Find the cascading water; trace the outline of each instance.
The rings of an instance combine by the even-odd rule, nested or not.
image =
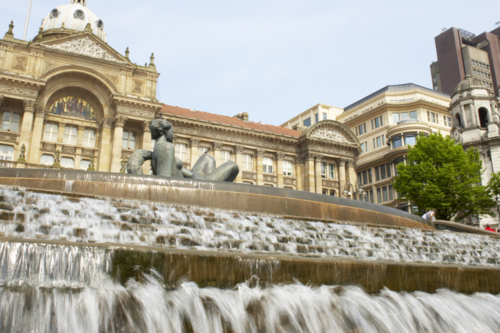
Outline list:
[[[193,282],[181,282],[174,288],[164,285],[160,275],[152,269],[121,285],[110,276],[114,249],[96,246],[91,243],[106,242],[193,250],[274,255],[283,254],[301,257],[326,258],[354,258],[373,261],[381,259],[399,262],[441,263],[482,266],[496,268],[500,263],[497,253],[500,241],[490,237],[434,231],[426,232],[414,229],[396,229],[338,223],[329,223],[280,218],[271,216],[121,200],[97,199],[37,193],[15,188],[0,187],[0,227],[4,241],[0,241],[0,332],[9,332],[235,332],[498,332],[500,325],[500,297],[485,293],[466,295],[440,289],[436,294],[395,292],[385,289],[376,295],[367,294],[361,288],[352,286],[309,286],[298,283],[290,285],[243,283],[232,289],[200,288]],[[43,240],[61,240],[69,243],[45,244]]]

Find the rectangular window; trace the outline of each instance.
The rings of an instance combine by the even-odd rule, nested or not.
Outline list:
[[[386,166],[387,177],[390,178],[391,176],[391,165],[389,162]]]
[[[395,176],[399,175],[398,174],[397,169],[397,167],[399,164],[404,162],[404,159],[400,159],[395,161],[394,162],[395,172]]]
[[[388,193],[387,188],[385,185],[382,189],[383,195],[383,202],[389,201],[388,200]]]
[[[381,165],[380,167],[381,177],[382,180],[386,178],[386,170],[385,165]]]
[[[377,148],[376,145],[376,140],[377,139],[373,138],[373,148],[376,149]]]
[[[360,146],[361,148],[361,153],[364,153],[365,151],[365,144],[363,143],[362,142]]]
[[[367,132],[366,127],[366,123],[363,124],[364,129],[364,133],[366,133]]]
[[[78,131],[77,127],[65,126],[64,133],[64,138],[63,142],[66,144],[76,145],[77,141]]]
[[[327,113],[323,113],[323,120],[327,120]]]
[[[125,131],[123,132],[122,143],[122,148],[125,149],[135,149],[135,145],[136,137],[134,132]]]
[[[364,134],[363,129],[363,125],[359,125],[359,135],[363,135]]]
[[[56,124],[52,124],[48,123],[45,125],[44,140],[47,141],[57,142],[58,130],[58,125]]]
[[[380,136],[376,138],[377,145],[377,149],[379,147],[381,147],[381,137]]]
[[[210,148],[203,147],[199,147],[198,150],[198,157],[200,157],[206,153],[207,154],[211,155],[210,152]]]
[[[184,162],[188,160],[187,157],[187,145],[185,144],[175,144],[175,156],[180,159]],[[222,151],[221,154],[221,159],[222,157],[223,153]]]
[[[319,115],[317,112],[315,115],[315,121],[316,123],[319,122]]]
[[[308,118],[303,121],[303,125],[307,127],[311,126],[311,118]]]
[[[382,203],[381,188],[377,188],[377,203]]]
[[[427,112],[428,116],[428,121],[432,123],[438,123],[438,121],[437,114],[432,112],[427,111],[429,112]]]
[[[371,127],[373,131],[374,128],[374,122],[372,118],[371,123]]]
[[[365,151],[368,152],[368,144],[369,143],[365,142]]]
[[[369,193],[370,195],[370,202],[373,203],[374,203],[374,195],[373,190],[368,191],[371,193]]]
[[[397,136],[399,137],[394,137],[392,140],[393,149],[397,148],[402,146],[401,137]]]
[[[393,123],[396,124],[400,121],[400,118],[399,113],[394,113],[392,114],[393,116]]]
[[[84,171],[88,170],[88,167],[89,169],[91,163],[90,162],[89,160],[81,160],[80,163],[80,170],[84,170]]]
[[[413,119],[417,120],[418,119],[417,115],[417,111],[411,111],[409,112],[409,116],[412,120]]]
[[[368,171],[368,177],[369,183],[372,183],[372,171],[370,168]]]
[[[14,147],[10,146],[0,145],[0,160],[2,160],[13,161],[14,157]]]
[[[379,171],[379,167],[375,167],[375,173],[376,181],[379,181],[380,180]]]
[[[229,161],[232,161],[232,155],[230,151],[221,151],[221,166],[224,162],[225,163]],[[185,161],[184,159],[183,161]]]
[[[366,170],[364,171],[363,172],[363,184],[368,184],[368,171]]]
[[[283,175],[286,176],[293,176],[293,163],[290,161],[283,161]]]
[[[377,116],[377,118],[375,118],[375,128],[381,127],[380,126],[380,120]]]
[[[361,184],[362,184],[362,174],[363,173],[359,172],[357,174],[358,179],[358,183]]]
[[[390,185],[388,186],[389,196],[389,200],[393,200],[394,198],[393,193],[393,189],[392,185]]]
[[[446,116],[443,116],[443,118],[445,126],[451,127],[451,118]]]
[[[380,126],[383,126],[383,118],[384,117],[380,116]]]
[[[83,146],[88,147],[95,147],[95,143],[96,139],[95,130],[89,129],[85,129],[84,131],[83,142]]]
[[[17,132],[19,127],[19,125],[20,115],[15,113],[8,112],[4,112],[2,119],[1,130],[8,131]]]
[[[408,112],[401,112],[401,120],[408,119]]]
[[[327,169],[326,163],[321,163],[321,178],[326,178],[326,167]]]
[[[335,179],[335,165],[333,164],[329,164],[329,178],[331,179]]]
[[[66,157],[62,157],[60,160],[60,163],[63,168],[69,168],[73,169],[74,167],[74,159]]]
[[[358,135],[358,129],[357,125],[355,129],[356,135],[357,137]]]
[[[248,154],[243,154],[243,170],[254,170],[253,163],[253,156]]]
[[[405,138],[405,144],[406,146],[411,145],[415,145],[416,141],[416,136],[412,135],[405,135],[404,140]]]
[[[266,173],[272,174],[273,172],[274,161],[271,158],[265,157],[263,159],[263,172]]]

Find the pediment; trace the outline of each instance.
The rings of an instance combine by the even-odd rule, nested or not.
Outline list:
[[[302,133],[301,137],[330,142],[334,142],[346,145],[358,145],[359,143],[356,137],[349,128],[348,129],[345,125],[333,120],[324,120],[326,121],[321,121],[315,124]]]
[[[70,36],[66,38],[48,41],[40,43],[39,45],[45,48],[72,54],[81,55],[96,59],[122,64],[128,63],[129,61],[97,37],[87,33],[82,33],[84,34]]]

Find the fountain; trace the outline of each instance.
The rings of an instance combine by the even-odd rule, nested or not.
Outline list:
[[[419,217],[382,206],[358,201],[290,190],[231,183],[238,168],[232,163],[216,168],[210,157],[203,156],[192,170],[185,170],[173,156],[167,121],[152,121],[152,132],[159,128],[158,136],[166,140],[152,152],[142,151],[135,152],[127,164],[128,174],[52,170],[2,169],[0,180],[0,332],[339,332],[497,332],[500,321],[500,274],[499,237],[438,230]],[[151,158],[155,176],[140,175],[142,162]]]

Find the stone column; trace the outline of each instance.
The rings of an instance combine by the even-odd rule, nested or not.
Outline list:
[[[213,151],[214,155],[213,156],[215,160],[216,164],[216,167],[219,167],[221,164],[221,159],[220,161],[221,156],[221,152],[220,151],[223,145],[223,143],[221,142],[215,141],[217,142],[213,142]]]
[[[318,155],[315,158],[315,183],[316,193],[321,194],[322,194],[322,185],[321,168],[322,156]]]
[[[348,160],[348,174],[349,182],[353,185],[353,189],[351,190],[355,191],[356,189],[356,184],[357,178],[355,166],[355,161],[353,160]],[[355,196],[351,196],[352,199]]]
[[[143,121],[143,132],[142,149],[144,149],[150,151],[152,150],[151,143],[151,133],[149,127],[149,121]],[[151,160],[145,161],[142,167],[143,170],[143,174],[148,175],[150,174],[151,166],[151,161],[149,161]]]
[[[111,172],[120,172],[121,166],[121,157],[122,147],[123,129],[124,125],[129,118],[121,116],[116,116],[114,122],[113,144],[112,148],[111,157]]]
[[[63,144],[64,142],[64,136],[65,126],[67,125],[59,123],[58,126],[58,130],[57,143],[59,144]]]
[[[198,149],[200,141],[200,139],[196,138],[191,138],[190,141],[190,147],[191,145],[190,152],[190,163],[191,169],[193,168],[198,159]]]
[[[315,155],[310,153],[309,153],[307,154],[306,154],[304,159],[305,167],[304,173],[305,183],[305,190],[310,192],[315,193],[315,176],[314,163]]]
[[[263,172],[263,164],[264,150],[262,149],[257,149],[257,155],[256,153],[257,161],[257,185],[263,185],[264,181]]]
[[[25,156],[29,156],[30,150],[30,146],[32,131],[34,114],[36,105],[35,101],[27,100],[23,100],[24,110],[21,127],[20,136],[19,148],[21,148],[24,144],[26,149]],[[4,97],[0,95],[0,107],[2,103],[4,98]]]
[[[295,169],[296,185],[296,190],[304,191],[303,176],[303,170],[302,159],[299,157],[301,156],[296,156],[294,162]]]
[[[34,164],[38,164],[40,161],[40,154],[41,142],[44,130],[44,118],[46,114],[43,110],[37,109],[35,116],[34,124],[31,136],[31,145],[29,149],[29,155],[27,153],[26,156],[29,156],[28,161],[28,163]],[[28,153],[28,147],[26,147],[27,151]]]
[[[277,187],[282,188],[284,187],[284,181],[283,166],[283,162],[285,155],[283,152],[278,152],[276,156],[277,156]]]
[[[343,196],[343,194],[342,193],[345,187],[346,179],[346,171],[345,166],[346,162],[344,159],[340,159],[339,162],[339,183],[340,189],[339,196]]]
[[[239,167],[239,173],[235,180],[235,183],[242,183],[243,167],[243,160],[242,156],[244,151],[244,146],[237,145],[235,148],[236,155],[235,156],[235,162]]]
[[[100,141],[99,154],[98,171],[103,172],[109,172],[111,164],[111,131],[113,120],[109,118],[101,119],[100,128]]]

